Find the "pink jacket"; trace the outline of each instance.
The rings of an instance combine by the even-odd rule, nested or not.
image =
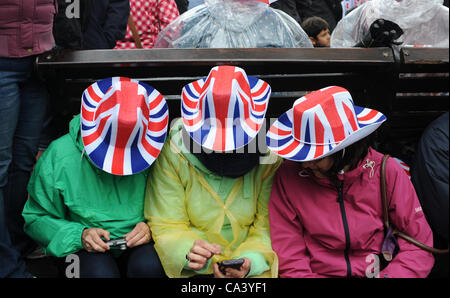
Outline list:
[[[328,178],[303,177],[299,176],[300,164],[292,161],[284,161],[274,178],[269,207],[269,211],[272,245],[279,258],[279,273],[281,277],[364,277],[374,264],[373,254],[379,254],[384,237],[382,205],[380,187],[380,166],[383,155],[370,148],[368,156],[353,170],[338,176],[343,182],[343,203],[338,202],[338,191]],[[386,166],[388,190],[389,213],[391,222],[402,231],[431,247],[433,243],[432,232],[425,218],[412,184],[402,168],[394,159],[390,158]],[[427,277],[434,263],[434,256],[399,238],[400,251],[385,269],[380,272],[380,277]]]
[[[56,0],[0,0],[0,57],[17,58],[40,54],[51,49],[54,45],[54,40],[52,32],[53,18],[57,8]]]

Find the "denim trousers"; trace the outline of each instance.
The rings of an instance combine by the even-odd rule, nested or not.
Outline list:
[[[0,220],[6,224],[13,247],[22,255],[31,251],[35,245],[23,230],[24,221],[22,215],[22,211],[27,198],[27,186],[31,172],[36,161],[35,157],[37,153],[40,135],[48,102],[48,94],[45,85],[39,80],[34,72],[34,56],[22,58],[8,58],[0,57],[0,203],[4,211]],[[3,231],[1,233],[8,233]]]

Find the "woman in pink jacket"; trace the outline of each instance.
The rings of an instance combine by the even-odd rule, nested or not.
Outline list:
[[[368,146],[368,137],[387,119],[381,112],[355,106],[349,92],[343,88],[332,86],[313,92],[297,100],[292,108],[280,117],[270,129],[267,135],[269,149],[287,160],[282,164],[275,176],[269,206],[269,216],[273,249],[279,257],[279,273],[281,277],[427,277],[434,263],[433,255],[399,238],[399,252],[385,268],[380,268],[380,253],[384,237],[383,214],[380,187],[380,167],[383,155]],[[430,246],[433,242],[431,231],[409,178],[399,164],[392,157],[386,163],[386,175],[390,222],[401,231]]]

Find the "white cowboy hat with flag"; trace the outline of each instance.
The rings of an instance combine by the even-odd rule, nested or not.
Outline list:
[[[181,111],[184,127],[194,141],[203,147],[212,150],[221,152],[234,150],[242,147],[249,143],[257,134],[262,126],[267,108],[271,90],[270,86],[264,81],[246,74],[243,69],[233,66],[217,66],[212,69],[207,77],[193,82],[185,86],[182,91]]]
[[[270,150],[276,154],[286,159],[302,162],[320,159],[330,155],[366,137],[376,130],[386,119],[382,113],[372,109],[355,106],[350,94],[346,89],[336,86],[331,86],[310,93],[296,100],[292,108],[282,115],[270,128],[266,137],[266,142]]]
[[[163,96],[154,88],[137,80],[121,77],[113,77],[96,82],[87,88],[82,95],[81,116],[81,135],[85,150],[91,161],[98,167],[104,171],[116,175],[130,175],[138,173],[150,167],[159,154],[166,138],[168,123],[168,106]]]

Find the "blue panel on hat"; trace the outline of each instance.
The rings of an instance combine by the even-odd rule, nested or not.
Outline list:
[[[111,132],[112,128],[110,126],[105,137],[101,144],[93,151],[89,154],[90,159],[100,168],[102,169],[104,164],[104,162],[106,155],[110,142],[111,136]]]
[[[137,145],[140,139],[139,137],[140,135],[140,129],[139,131],[136,135],[135,140],[134,138],[131,148],[130,146],[131,163],[132,173],[134,174],[140,172],[148,167],[148,164],[142,156]]]

